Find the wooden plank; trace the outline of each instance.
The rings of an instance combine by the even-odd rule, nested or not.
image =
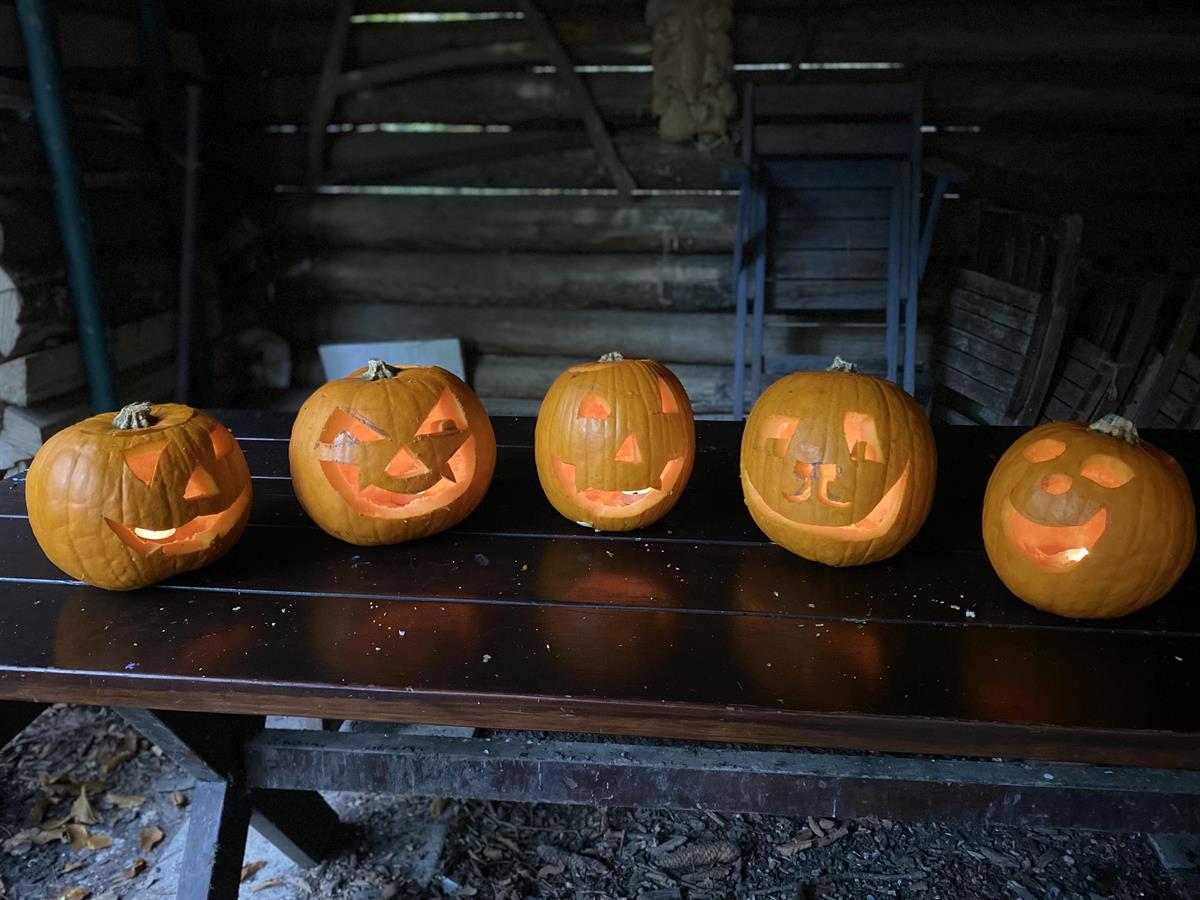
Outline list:
[[[80,389],[85,386],[85,375],[79,343],[71,343],[0,362],[0,400],[19,406],[27,406]],[[149,362],[171,347],[175,336],[175,313],[164,312],[123,325],[113,331],[113,356],[119,370],[126,370]]]
[[[916,3],[852,7],[823,22],[805,43],[805,61],[879,60],[883,61],[1013,63],[1042,60],[1118,64],[1188,63],[1200,55],[1200,44],[1185,14],[1141,16],[1129,11],[1099,12],[1079,0],[1052,10],[999,9],[977,0],[942,9],[931,21]],[[349,50],[353,65],[368,65],[390,59],[495,42],[527,39],[528,32],[517,19],[406,25],[363,25],[356,27]],[[649,62],[650,31],[636,5],[597,12],[572,6],[555,14],[555,24],[568,51],[578,63]],[[778,62],[794,58],[795,34],[807,24],[803,13],[790,6],[786,11],[742,12],[736,17],[733,38],[735,59],[741,62]],[[323,46],[324,21],[291,21],[271,27],[268,57],[273,68],[316,70]],[[1065,32],[1073,35],[1068,47],[1056,38]]]
[[[849,311],[882,310],[886,303],[886,281],[881,279],[844,279],[832,280],[810,279],[790,279],[777,277],[768,280],[769,303],[775,311],[796,310],[836,310]]]
[[[952,306],[946,309],[945,320],[950,326],[966,333],[974,335],[993,344],[1010,347],[1016,352],[1024,354],[1031,337],[1026,333],[992,321],[971,311]]]
[[[1178,315],[1171,329],[1167,334],[1165,344],[1152,378],[1148,379],[1144,389],[1140,391],[1134,415],[1135,424],[1142,426],[1150,425],[1156,412],[1173,385],[1187,377],[1181,371],[1200,322],[1200,278],[1196,278],[1189,285],[1183,288]],[[1192,385],[1196,385],[1196,381],[1188,378]]]
[[[1189,351],[1184,357],[1180,370],[1184,374],[1196,381],[1200,383],[1200,355]]]
[[[920,87],[909,82],[878,82],[863,84],[763,84],[755,87],[754,106],[756,115],[767,117],[779,116],[840,118],[844,119],[862,117],[905,117],[910,116],[921,94]]]
[[[735,207],[732,196],[641,197],[634,204],[615,197],[540,196],[500,197],[440,196],[352,196],[322,195],[287,198],[280,212],[279,240],[290,246],[440,250],[632,253],[727,253],[732,249]],[[843,232],[814,227],[813,233],[830,237],[873,234],[874,228],[861,228],[851,219]]]
[[[1081,826],[1125,831],[1131,818],[1157,830],[1187,830],[1200,825],[1200,779],[1193,773],[1147,770],[1099,771],[1092,767],[1064,765],[1034,769],[1023,763],[840,756],[799,751],[783,752],[554,740],[535,743],[396,734],[346,734],[277,730],[258,736],[247,749],[250,782],[285,789],[314,789],[372,793],[397,791],[410,795],[506,801],[628,806],[774,815],[899,816],[1039,827]]]
[[[552,309],[368,303],[345,303],[335,306],[320,304],[290,307],[271,326],[299,344],[377,340],[382,335],[403,335],[409,339],[459,336],[470,350],[481,353],[553,355],[587,360],[616,349],[631,357],[643,356],[670,362],[732,364],[734,323],[727,313]],[[794,353],[849,358],[877,356],[882,326],[872,323],[828,320],[808,323],[808,327],[769,328],[764,347],[769,354]],[[928,337],[921,334],[919,359],[928,356]],[[782,321],[778,316],[767,316],[768,323]]]
[[[772,247],[776,249],[886,249],[888,241],[887,220],[883,218],[825,218],[804,219],[779,217],[772,225]]]
[[[957,287],[952,289],[949,301],[951,308],[971,314],[1022,333],[1028,333],[1034,318],[1026,311],[975,293]]]
[[[1042,296],[1039,292],[1023,288],[1009,282],[967,269],[957,269],[954,275],[956,286],[975,294],[985,296],[1035,314],[1042,303]]]
[[[780,280],[792,278],[833,279],[886,279],[888,256],[887,250],[844,249],[832,250],[788,249],[774,249],[771,255],[774,278]]]
[[[951,325],[942,329],[935,340],[935,348],[939,343],[997,368],[1011,375],[1017,375],[1024,363],[1024,357],[1020,352],[1009,347],[993,343]]]
[[[576,254],[558,253],[420,253],[350,250],[300,261],[285,269],[276,286],[281,295],[295,299],[318,299],[336,295],[342,303],[376,301],[410,304],[433,303],[488,306],[507,305],[585,308],[608,307],[652,309],[724,309],[730,304],[729,263],[725,255]]]
[[[1005,384],[1000,380],[1004,373],[944,345],[937,349],[930,362],[931,368],[938,382],[966,397],[976,401],[994,410],[1003,410],[1008,403],[1009,395]]]
[[[797,220],[807,222],[814,219],[859,219],[866,218],[886,221],[890,214],[891,201],[888,189],[837,189],[790,191],[784,190],[773,193],[773,212],[779,221],[781,229],[787,228],[782,223]]]
[[[769,123],[755,126],[755,152],[762,156],[826,156],[857,155],[883,156],[907,154],[911,150],[913,138],[912,126],[906,123],[853,122],[849,123],[798,122],[791,124]]]
[[[568,367],[578,363],[578,358],[560,357],[484,355],[474,360],[469,367],[469,379],[474,389],[487,402],[490,397],[541,400],[552,382]],[[702,365],[672,364],[671,369],[682,382],[696,413],[728,412],[732,406],[732,369],[727,365]]]
[[[324,179],[327,184],[403,184],[416,185],[611,189],[611,182],[596,165],[595,158],[583,132],[557,131],[551,132],[463,135],[418,135],[381,132],[349,134],[333,138],[328,147],[329,167]],[[689,145],[665,143],[648,129],[631,129],[614,134],[615,145],[641,187],[656,189],[717,189],[720,185],[721,162]],[[269,174],[274,182],[300,184],[299,135],[275,135],[278,151],[275,167]],[[446,151],[447,144],[458,148]]]

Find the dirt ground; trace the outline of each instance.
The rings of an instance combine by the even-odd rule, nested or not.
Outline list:
[[[248,846],[241,897],[382,900],[393,898],[643,898],[647,900],[714,898],[859,898],[863,900],[959,898],[1185,898],[1189,896],[1131,821],[1129,834],[1107,834],[864,819],[840,820],[438,800],[343,794],[326,795],[345,824],[330,860],[310,871],[297,870],[255,835]],[[0,899],[109,900],[173,896],[187,820],[190,782],[182,772],[108,710],[59,706],[47,711],[0,753]]]

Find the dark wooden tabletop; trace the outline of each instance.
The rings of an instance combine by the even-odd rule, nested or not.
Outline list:
[[[663,521],[639,533],[601,536],[559,517],[539,491],[532,455],[532,419],[496,419],[499,458],[493,488],[478,510],[455,530],[422,541],[393,547],[359,548],[330,539],[304,516],[287,480],[286,414],[231,412],[219,414],[240,439],[255,479],[252,521],[239,545],[213,566],[134,593],[108,593],[68,580],[43,557],[28,528],[21,480],[0,483],[0,698],[164,708],[649,735],[672,738],[1200,768],[1200,620],[1195,563],[1170,595],[1141,613],[1116,621],[1076,622],[1041,613],[1016,600],[995,577],[983,552],[979,526],[981,496],[994,461],[1018,433],[1007,429],[943,428],[937,431],[941,471],[933,512],[918,538],[895,559],[843,571],[806,562],[765,541],[743,508],[738,478],[739,423],[698,422],[697,468],[679,504]],[[1177,456],[1195,483],[1200,476],[1200,435],[1152,431],[1147,438]]]

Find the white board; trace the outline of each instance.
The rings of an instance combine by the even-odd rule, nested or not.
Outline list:
[[[460,340],[456,339],[436,339],[415,341],[395,341],[368,343],[325,344],[318,347],[326,380],[341,378],[366,364],[369,359],[377,358],[394,365],[436,365],[448,370],[465,380],[466,376]]]

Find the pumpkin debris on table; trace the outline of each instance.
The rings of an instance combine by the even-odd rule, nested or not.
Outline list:
[[[853,365],[837,358],[826,372],[795,372],[774,383],[759,397],[746,420],[741,447],[741,479],[746,505],[759,528],[774,542],[804,558],[836,566],[858,565],[888,558],[904,547],[922,526],[930,510],[936,478],[936,449],[927,417],[911,396],[889,381],[859,373]]]
[[[225,426],[206,414],[185,405],[136,403],[119,411],[90,417],[52,436],[38,452],[28,472],[25,495],[32,531],[49,560],[73,578],[110,590],[135,589],[210,563],[225,554],[239,539],[249,516],[252,493],[249,471],[240,447]]]
[[[690,401],[679,379],[666,367],[652,360],[625,359],[618,353],[608,353],[597,362],[573,366],[559,376],[547,392],[540,409],[535,430],[535,458],[541,487],[556,510],[573,522],[600,531],[626,531],[649,525],[664,516],[677,502],[692,471],[695,453],[695,426]]]
[[[296,416],[289,445],[289,461],[293,487],[306,513],[327,533],[356,545],[393,544],[434,534],[457,524],[479,504],[491,483],[496,457],[495,437],[487,413],[474,392],[451,372],[436,366],[395,366],[373,359],[364,367],[320,387],[305,402]]]
[[[984,546],[997,575],[1014,594],[1037,608],[1072,618],[1108,618],[1129,614],[1158,600],[1178,581],[1191,560],[1196,540],[1195,506],[1186,476],[1173,457],[1142,440],[1132,422],[1111,414],[1090,425],[1078,422],[1050,422],[1026,432],[998,460],[985,492],[982,520]]]

